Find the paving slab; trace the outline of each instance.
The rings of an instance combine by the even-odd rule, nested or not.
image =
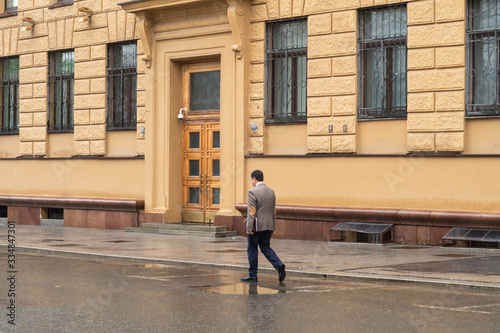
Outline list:
[[[428,246],[407,246],[395,244],[369,244],[273,239],[271,245],[281,259],[286,265],[288,274],[308,274],[323,277],[388,281],[424,283],[449,286],[492,289],[500,291],[500,250]],[[176,262],[231,267],[242,270],[242,277],[248,267],[246,251],[246,238],[239,236],[221,238],[137,233],[132,233],[124,231],[53,226],[37,226],[15,225],[15,243],[17,251],[31,251],[118,258],[133,260]],[[7,227],[4,223],[0,228],[0,251],[7,253]],[[259,259],[259,269],[274,270],[261,253]]]

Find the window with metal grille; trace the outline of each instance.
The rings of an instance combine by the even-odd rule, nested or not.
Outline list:
[[[467,67],[467,92],[467,108],[466,115],[470,117],[500,116],[500,109],[499,92],[500,88],[499,79],[500,79],[499,72],[500,68],[499,64],[500,20],[500,4],[498,0],[468,0],[468,16],[467,39],[468,48]]]
[[[74,50],[64,50],[66,51],[49,52],[48,81],[48,133],[73,132],[74,93]]]
[[[18,9],[18,0],[5,0],[5,12],[13,12],[17,13]]]
[[[306,108],[307,98],[307,18],[275,21],[267,23],[266,32],[266,68],[267,72],[266,81],[266,123],[299,123],[306,122],[307,118]]]
[[[136,41],[132,42],[111,44],[108,45],[107,93],[107,129],[110,130],[116,129],[120,130],[129,129],[136,129],[137,89],[137,50]]]
[[[0,134],[15,134],[19,133],[19,57],[10,57],[1,59],[1,70],[0,81],[1,99]]]
[[[407,18],[406,5],[395,5],[359,10],[359,77],[359,102],[358,119],[403,118],[407,116],[407,78],[406,74],[407,68],[407,48],[406,44],[407,34]]]

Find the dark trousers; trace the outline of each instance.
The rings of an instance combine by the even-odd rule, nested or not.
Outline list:
[[[248,244],[247,251],[249,263],[249,277],[257,277],[258,263],[258,247],[270,263],[276,268],[283,264],[274,251],[270,246],[270,242],[273,231],[267,230],[266,231],[256,232],[252,235],[248,235]]]

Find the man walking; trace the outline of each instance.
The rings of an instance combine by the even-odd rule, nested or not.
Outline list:
[[[246,231],[248,244],[247,251],[249,263],[249,275],[241,279],[243,281],[257,281],[258,259],[258,246],[264,255],[279,273],[279,282],[282,283],[286,275],[285,266],[270,246],[270,241],[275,228],[276,217],[275,210],[275,204],[276,200],[274,191],[263,183],[263,171],[256,170],[251,173],[252,186],[254,187],[248,192],[248,206],[246,224]]]

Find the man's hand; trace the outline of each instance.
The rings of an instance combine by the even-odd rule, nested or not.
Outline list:
[[[252,235],[255,233],[251,232],[246,231],[246,235]]]

